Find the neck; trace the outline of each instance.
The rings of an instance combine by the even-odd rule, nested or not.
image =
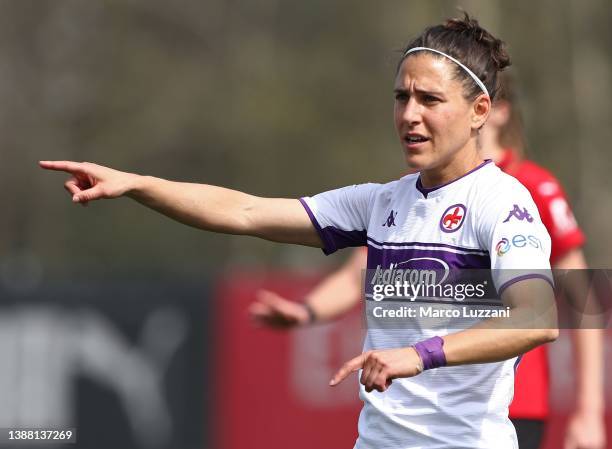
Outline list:
[[[505,150],[499,143],[499,137],[497,133],[486,129],[486,124],[484,129],[480,136],[480,140],[479,155],[484,159],[492,159],[495,163],[499,162],[502,158]]]
[[[479,153],[473,148],[460,151],[454,158],[446,163],[434,168],[421,171],[420,175],[421,183],[424,188],[431,188],[445,184],[459,178],[482,163],[483,159]]]

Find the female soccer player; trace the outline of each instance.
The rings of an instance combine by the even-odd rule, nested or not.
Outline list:
[[[493,317],[458,332],[443,328],[369,329],[363,353],[346,363],[329,383],[336,386],[352,371],[361,370],[361,396],[365,403],[360,418],[357,448],[517,448],[516,435],[508,415],[516,356],[557,337],[553,296],[549,275],[550,240],[527,190],[489,161],[482,161],[477,150],[478,133],[488,117],[496,89],[497,73],[510,63],[502,43],[467,16],[428,28],[407,47],[399,66],[395,83],[395,125],[409,167],[420,172],[387,184],[367,184],[347,187],[298,200],[262,198],[215,186],[175,182],[123,172],[93,164],[64,161],[41,161],[42,168],[65,171],[72,175],[64,185],[76,203],[127,196],[182,223],[217,232],[252,235],[274,241],[321,247],[327,254],[344,247],[368,245],[368,267],[382,270],[419,261],[415,269],[429,269],[428,261],[448,267],[491,268],[498,269],[492,280],[514,318],[531,319],[534,325],[523,329],[510,328]],[[507,218],[516,205],[523,212],[522,218]],[[551,314],[533,314],[534,303]]]
[[[505,172],[517,178],[530,192],[551,238],[551,264],[558,269],[583,269],[587,267],[581,248],[585,237],[576,223],[561,186],[554,176],[538,165],[523,158],[524,146],[524,133],[521,116],[516,103],[516,95],[513,80],[504,72],[501,77],[498,94],[487,122],[480,134],[480,155],[491,159]],[[360,301],[362,294],[362,272],[367,260],[367,251],[358,249],[341,268],[322,281],[307,297],[306,303],[295,303],[267,290],[259,292],[258,301],[252,304],[251,311],[254,319],[268,326],[286,328],[332,320],[344,314]],[[603,332],[598,329],[582,329],[574,331],[577,385],[576,408],[571,416],[565,438],[564,449],[602,449],[605,445],[605,431],[603,421]],[[539,346],[523,356],[516,376],[514,396],[510,409],[510,416],[517,431],[520,449],[538,449],[541,445],[548,416],[548,364],[545,346]]]

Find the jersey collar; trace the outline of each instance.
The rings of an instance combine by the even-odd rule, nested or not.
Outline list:
[[[492,162],[491,158],[486,160],[473,169],[469,171],[461,176],[455,179],[443,184],[429,188],[425,188],[422,184],[420,174],[416,182],[416,188],[422,193],[425,198],[427,198],[428,194],[447,186],[458,181],[471,174],[483,167]]]

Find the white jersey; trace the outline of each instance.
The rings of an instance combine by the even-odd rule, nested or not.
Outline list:
[[[409,175],[391,183],[355,185],[300,199],[323,241],[326,255],[347,246],[368,246],[368,270],[411,265],[433,268],[470,268],[497,269],[492,279],[499,294],[509,285],[527,277],[549,277],[550,239],[529,193],[515,178],[505,174],[490,161],[486,162],[457,180],[433,189],[422,188],[418,174]],[[478,448],[514,449],[518,447],[514,428],[508,418],[508,408],[512,399],[516,358],[504,362],[436,368],[411,378],[395,379],[386,392],[368,392],[360,384],[360,396],[364,403],[359,422],[359,435],[355,449]],[[405,347],[427,338],[458,331],[451,325],[432,328],[413,326],[391,329],[369,328],[363,350]]]

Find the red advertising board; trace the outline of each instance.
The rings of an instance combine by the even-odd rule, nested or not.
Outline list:
[[[356,379],[334,388],[329,387],[328,383],[336,369],[346,360],[360,352],[362,343],[360,316],[358,311],[335,324],[315,326],[288,332],[258,328],[250,321],[247,310],[259,289],[264,287],[292,299],[301,297],[321,278],[317,276],[303,276],[286,273],[264,276],[256,274],[230,273],[220,283],[216,294],[217,307],[216,334],[214,345],[216,354],[217,384],[213,413],[213,431],[217,434],[216,447],[225,449],[330,448],[352,447],[357,435],[357,419],[360,407],[356,392]]]

